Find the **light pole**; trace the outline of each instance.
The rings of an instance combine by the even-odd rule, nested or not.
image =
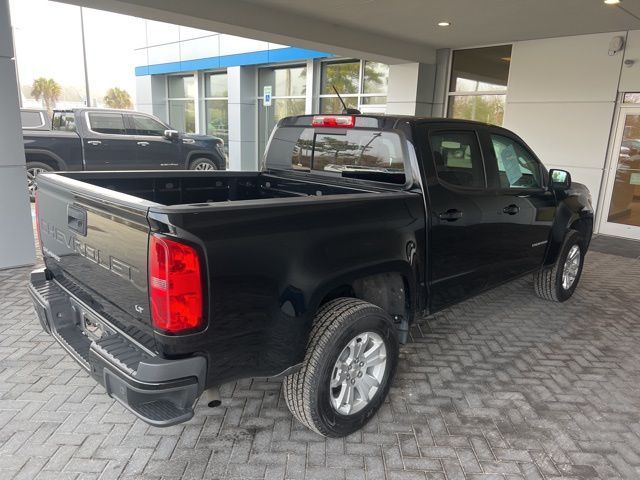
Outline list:
[[[89,107],[91,106],[91,99],[90,94],[88,73],[87,64],[86,48],[85,43],[85,35],[83,15],[83,7],[80,7],[80,22],[81,26],[82,46],[83,57],[84,69],[85,82],[86,98],[86,106]]]

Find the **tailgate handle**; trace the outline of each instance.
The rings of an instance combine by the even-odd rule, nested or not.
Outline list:
[[[85,237],[87,233],[87,223],[86,219],[87,215],[85,210],[68,204],[67,211],[68,223],[68,227],[75,232]]]

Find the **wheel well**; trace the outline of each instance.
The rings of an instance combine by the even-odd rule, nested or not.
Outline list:
[[[56,170],[60,169],[59,163],[56,160],[45,154],[29,152],[25,156],[27,163],[32,162],[37,162],[46,164]]]
[[[407,281],[401,273],[390,272],[371,275],[355,279],[354,281],[340,285],[329,292],[322,300],[320,306],[334,299],[344,297],[357,298],[382,308],[392,317],[397,328],[401,342],[406,343],[408,335],[408,331],[412,318],[411,301]]]
[[[575,230],[579,232],[586,243],[588,247],[590,241],[593,229],[593,220],[589,218],[582,218],[572,223],[571,229]]]

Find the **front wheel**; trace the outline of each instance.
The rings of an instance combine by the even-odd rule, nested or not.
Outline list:
[[[579,282],[581,275],[586,251],[582,237],[578,231],[571,230],[567,235],[562,248],[554,265],[540,270],[534,274],[534,285],[536,294],[543,299],[559,302],[563,302],[569,299],[573,294]]]
[[[218,167],[215,162],[207,158],[199,158],[194,160],[191,164],[190,168],[193,170],[204,171],[211,171],[218,170]]]
[[[349,298],[340,298],[327,303],[321,307],[315,317],[303,366],[300,371],[286,377],[283,382],[286,402],[291,412],[300,422],[321,435],[332,437],[343,437],[360,429],[377,411],[386,397],[397,366],[399,348],[396,330],[389,315],[378,307],[360,300]]]

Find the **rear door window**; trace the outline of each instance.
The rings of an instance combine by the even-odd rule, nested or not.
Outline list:
[[[437,131],[431,133],[429,137],[430,144],[433,155],[433,160],[437,176],[440,182],[451,185],[467,188],[486,188],[484,165],[477,134],[475,131]]]
[[[114,113],[103,113],[91,112],[93,113],[88,113],[89,127],[93,132],[104,134],[117,134],[122,135],[126,134],[126,131],[124,123],[124,118],[122,114]]]
[[[41,112],[31,111],[21,111],[21,122],[23,128],[39,128],[44,126],[45,122],[43,116]]]
[[[271,168],[284,168],[302,171],[314,171],[338,176],[401,184],[405,184],[404,165],[404,153],[400,136],[396,132],[358,129],[346,129],[340,131],[295,127],[281,127],[275,132],[266,156],[267,166]]]

